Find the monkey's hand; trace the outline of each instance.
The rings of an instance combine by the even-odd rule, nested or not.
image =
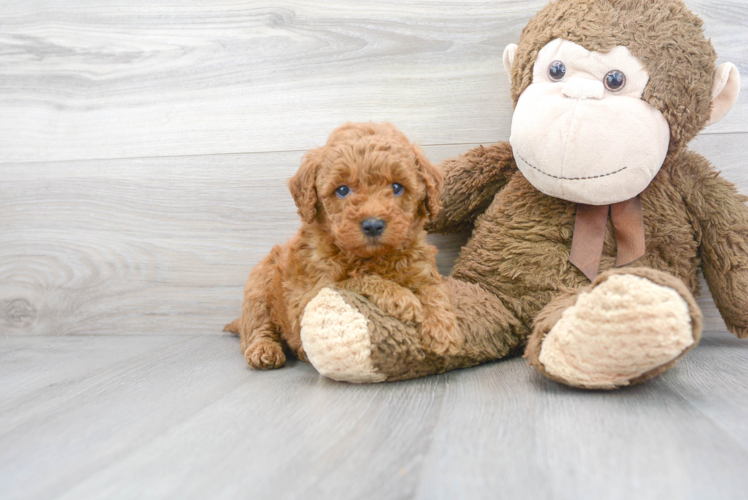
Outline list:
[[[729,330],[740,338],[748,338],[748,208],[745,204],[748,198],[739,194],[733,184],[717,175],[707,161],[699,155],[691,153],[688,157],[690,170],[699,172],[701,176],[692,176],[681,183],[692,182],[690,186],[684,186],[684,198],[692,219],[700,226],[697,236],[704,275],[717,307],[722,315]]]
[[[718,276],[716,270],[710,269],[705,264],[704,272],[715,302],[722,316],[729,331],[740,338],[748,338],[748,266],[738,269],[732,268],[726,271],[720,270]]]

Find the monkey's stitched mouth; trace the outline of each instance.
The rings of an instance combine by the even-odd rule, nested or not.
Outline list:
[[[593,176],[579,177],[566,177],[553,175],[543,171],[530,163],[515,150],[514,149],[514,154],[522,160],[526,164],[535,170],[546,176],[557,179],[562,180],[586,180],[599,178],[608,176],[613,175],[627,169],[628,167],[623,167],[620,169],[610,172]]]

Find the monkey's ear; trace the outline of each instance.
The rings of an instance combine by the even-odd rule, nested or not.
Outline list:
[[[437,215],[439,208],[439,202],[444,180],[441,170],[434,166],[418,146],[412,145],[416,160],[421,175],[424,181],[426,188],[426,197],[424,201],[428,219],[433,220]]]
[[[503,53],[503,64],[508,77],[511,83],[511,70],[516,53],[518,47],[517,44],[508,44]]]
[[[305,223],[311,223],[314,219],[316,215],[316,207],[318,199],[315,182],[317,170],[321,161],[322,155],[322,148],[309,151],[302,159],[301,165],[295,175],[288,180],[288,186],[298,210],[299,215]]]
[[[730,110],[735,103],[738,97],[740,89],[740,79],[739,72],[733,63],[724,63],[715,69],[714,81],[712,88],[712,105],[709,119],[705,126],[711,125],[722,119]]]

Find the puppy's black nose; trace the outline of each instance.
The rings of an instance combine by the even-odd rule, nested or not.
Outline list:
[[[376,237],[382,234],[385,228],[385,223],[383,220],[374,218],[368,218],[361,223],[361,227],[364,233],[369,237]]]

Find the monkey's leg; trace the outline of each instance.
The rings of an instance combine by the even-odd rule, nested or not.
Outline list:
[[[554,380],[573,386],[592,389],[611,389],[644,381],[665,371],[674,365],[676,360],[697,344],[701,335],[702,315],[692,295],[685,285],[676,277],[653,269],[632,267],[615,269],[604,273],[597,277],[591,286],[558,297],[543,308],[536,318],[533,331],[524,354],[540,373]]]
[[[500,300],[477,285],[448,279],[446,283],[454,309],[462,338],[457,352],[450,354],[437,354],[422,348],[420,332],[416,326],[406,324],[386,314],[374,304],[363,297],[350,291],[326,287],[307,305],[302,321],[301,340],[311,364],[323,375],[336,380],[361,383],[403,380],[470,366],[507,356],[525,338],[528,331]]]

